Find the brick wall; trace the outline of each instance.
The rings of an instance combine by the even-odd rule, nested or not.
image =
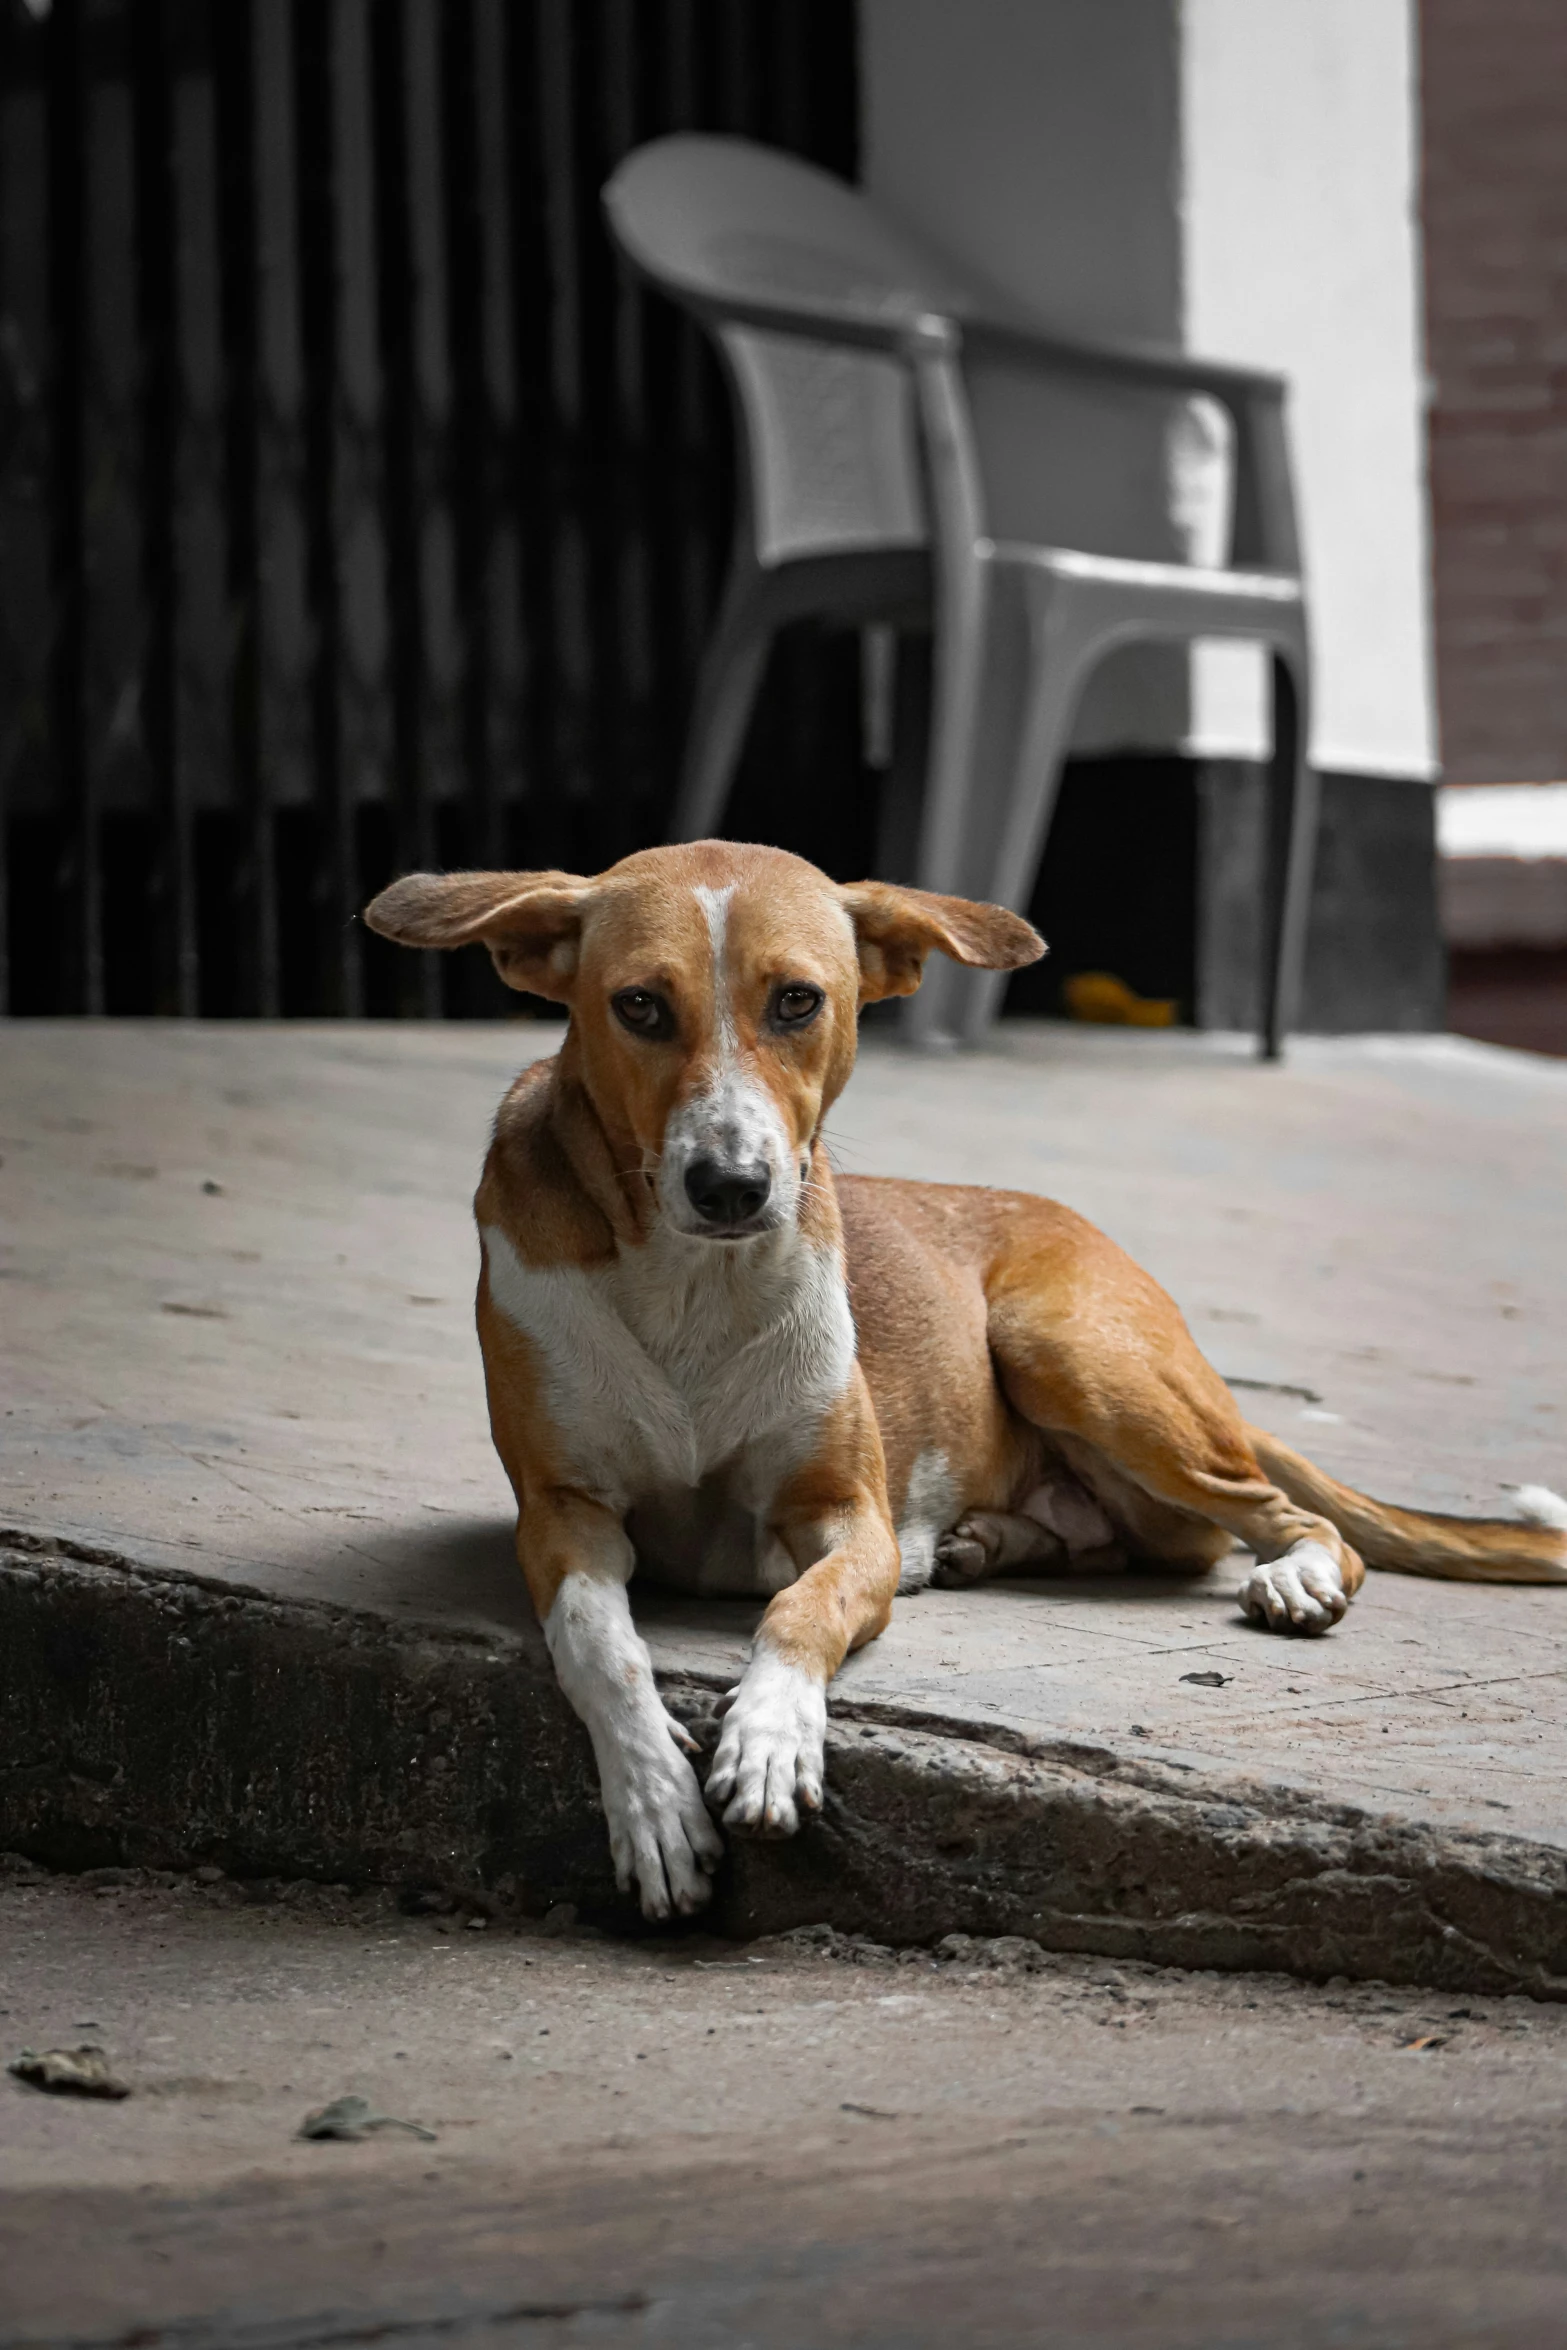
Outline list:
[[[1567,0],[1421,0],[1425,258],[1429,359],[1434,388],[1430,446],[1438,687],[1444,772],[1449,781],[1522,781],[1567,778]]]

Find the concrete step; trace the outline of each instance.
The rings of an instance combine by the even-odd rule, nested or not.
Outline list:
[[[0,1725],[0,1845],[62,1867],[217,1865],[238,1876],[301,1876],[455,1894],[484,1907],[541,1914],[566,1901],[590,1919],[634,1929],[635,1915],[613,1887],[587,1740],[556,1688],[540,1643],[302,1601],[134,1562],[99,1548],[12,1538],[0,1548],[0,1639],[9,1690]],[[1027,1936],[1046,1947],[1202,1968],[1259,1968],[1567,1998],[1567,1855],[1531,1840],[1398,1819],[1253,1778],[998,1728],[988,1734],[889,1702],[834,1704],[826,1811],[791,1842],[732,1842],[708,1923],[741,1937],[820,1920],[891,1943],[931,1942],[950,1932]],[[667,1703],[710,1746],[728,1670],[663,1672]]]

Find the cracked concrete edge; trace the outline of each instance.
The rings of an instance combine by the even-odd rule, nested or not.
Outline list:
[[[218,1864],[235,1873],[441,1887],[479,1902],[537,1912],[566,1899],[607,1925],[636,1922],[613,1885],[587,1738],[529,1642],[275,1597],[133,1562],[103,1547],[32,1536],[0,1538],[0,1845],[55,1866]],[[829,1732],[829,1797],[822,1817],[789,1843],[734,1842],[707,1922],[740,1936],[822,1921],[890,1943],[926,1942],[949,1932],[1028,1935],[1049,1948],[1202,1968],[1278,1970],[1567,1999],[1567,1856],[1500,1833],[1444,1831],[1240,1777],[1209,1776],[1094,1747],[980,1735],[882,1706],[836,1707]],[[718,1681],[666,1675],[665,1699],[700,1735],[714,1736]]]

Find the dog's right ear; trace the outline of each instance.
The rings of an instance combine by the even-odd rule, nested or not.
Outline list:
[[[365,924],[382,935],[409,946],[447,949],[481,941],[488,946],[499,975],[509,987],[569,1003],[578,957],[582,916],[595,885],[590,879],[563,871],[530,873],[473,872],[407,875],[381,892],[364,911]]]

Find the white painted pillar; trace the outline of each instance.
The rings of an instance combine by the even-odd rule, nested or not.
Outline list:
[[[1419,289],[1416,24],[1406,0],[1182,0],[1182,92],[1184,327],[1187,348],[1283,370],[1292,382],[1292,436],[1314,620],[1318,689],[1313,755],[1325,770],[1428,778],[1434,771],[1423,355]],[[1248,747],[1258,728],[1240,659],[1203,650],[1195,678],[1193,730],[1201,748]]]

